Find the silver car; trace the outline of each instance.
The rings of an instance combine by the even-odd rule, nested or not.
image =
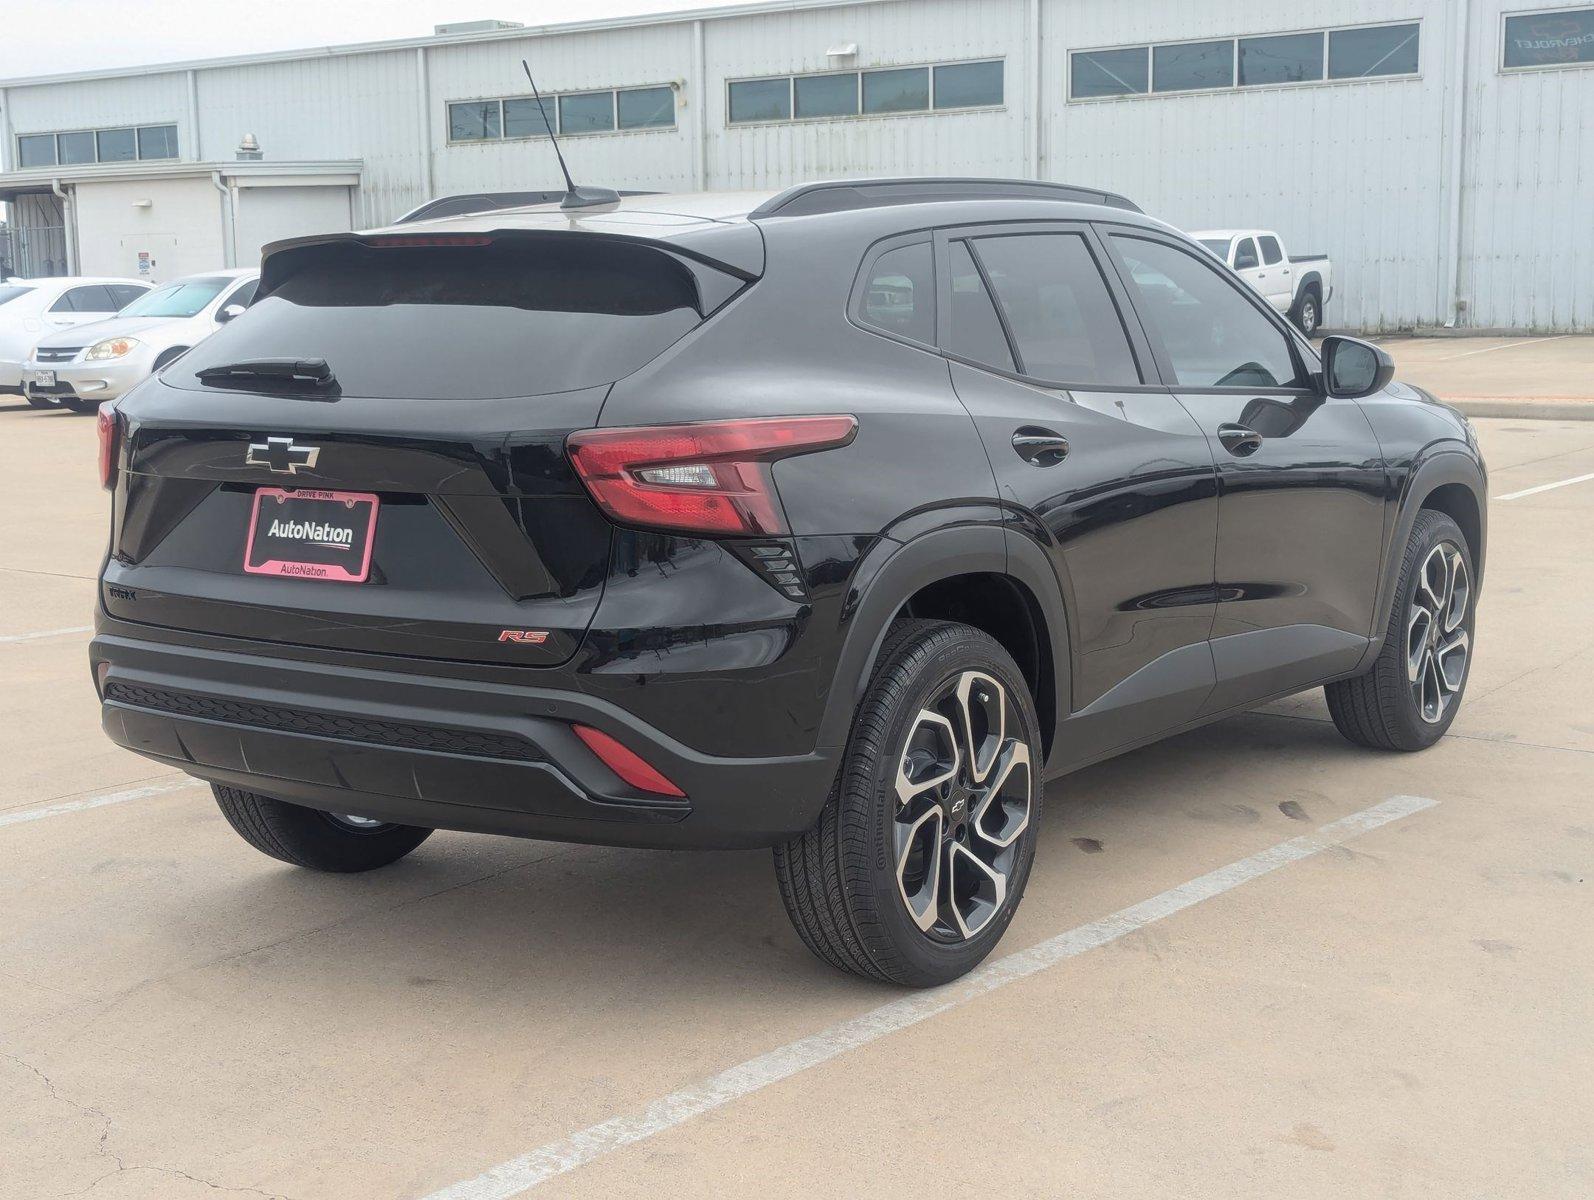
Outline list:
[[[94,412],[102,402],[115,399],[241,312],[253,298],[260,277],[257,269],[232,269],[191,276],[160,286],[133,301],[110,319],[48,336],[40,340],[23,366],[22,381],[28,400],[37,406],[60,406],[79,412]]]

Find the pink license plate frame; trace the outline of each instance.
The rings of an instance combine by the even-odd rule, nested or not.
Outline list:
[[[370,493],[267,487],[257,489],[254,494],[242,565],[246,573],[350,583],[363,583],[368,578],[374,543],[374,535],[380,500],[376,494]],[[365,506],[363,548],[357,569],[349,565],[274,557],[253,564],[255,540],[263,505],[268,499],[280,504],[292,500],[342,504],[345,512],[355,517],[354,529],[359,528],[358,509]],[[337,515],[339,510],[333,509],[328,511],[328,517]]]

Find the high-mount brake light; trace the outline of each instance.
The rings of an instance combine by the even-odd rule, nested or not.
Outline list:
[[[566,439],[571,461],[594,501],[613,519],[622,524],[723,536],[730,535],[777,536],[789,532],[771,475],[770,465],[779,459],[847,445],[856,435],[857,421],[851,414],[740,419],[693,424],[584,430],[572,434]]]
[[[99,408],[97,418],[98,450],[98,467],[100,483],[103,488],[110,489],[113,485],[116,473],[116,461],[119,448],[120,419],[113,403],[107,402]]]
[[[451,247],[484,246],[492,244],[493,238],[483,235],[384,235],[367,239],[366,244],[377,248],[410,247]]]

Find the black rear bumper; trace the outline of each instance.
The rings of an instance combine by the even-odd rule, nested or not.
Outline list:
[[[835,751],[765,759],[708,757],[682,745],[609,703],[566,690],[327,665],[262,654],[201,649],[110,632],[107,621],[90,646],[106,733],[119,745],[205,780],[251,790],[293,803],[429,827],[579,842],[653,847],[706,848],[770,845],[801,833],[816,819],[840,761]],[[629,789],[576,735],[570,723],[581,722],[611,735],[651,763],[686,793],[684,800]]]

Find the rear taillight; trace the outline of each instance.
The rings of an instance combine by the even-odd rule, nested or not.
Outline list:
[[[788,532],[769,467],[779,459],[845,445],[854,438],[858,422],[850,415],[815,416],[744,419],[681,425],[586,430],[570,435],[567,443],[572,463],[596,503],[613,519],[624,524],[716,535],[778,535]]]
[[[638,790],[676,797],[684,797],[685,793],[654,767],[610,735],[589,726],[577,723],[572,726],[577,735],[598,758],[625,783]]]
[[[97,421],[98,443],[98,466],[101,486],[108,489],[112,487],[115,479],[120,427],[120,420],[113,403],[106,403],[99,407]]]

